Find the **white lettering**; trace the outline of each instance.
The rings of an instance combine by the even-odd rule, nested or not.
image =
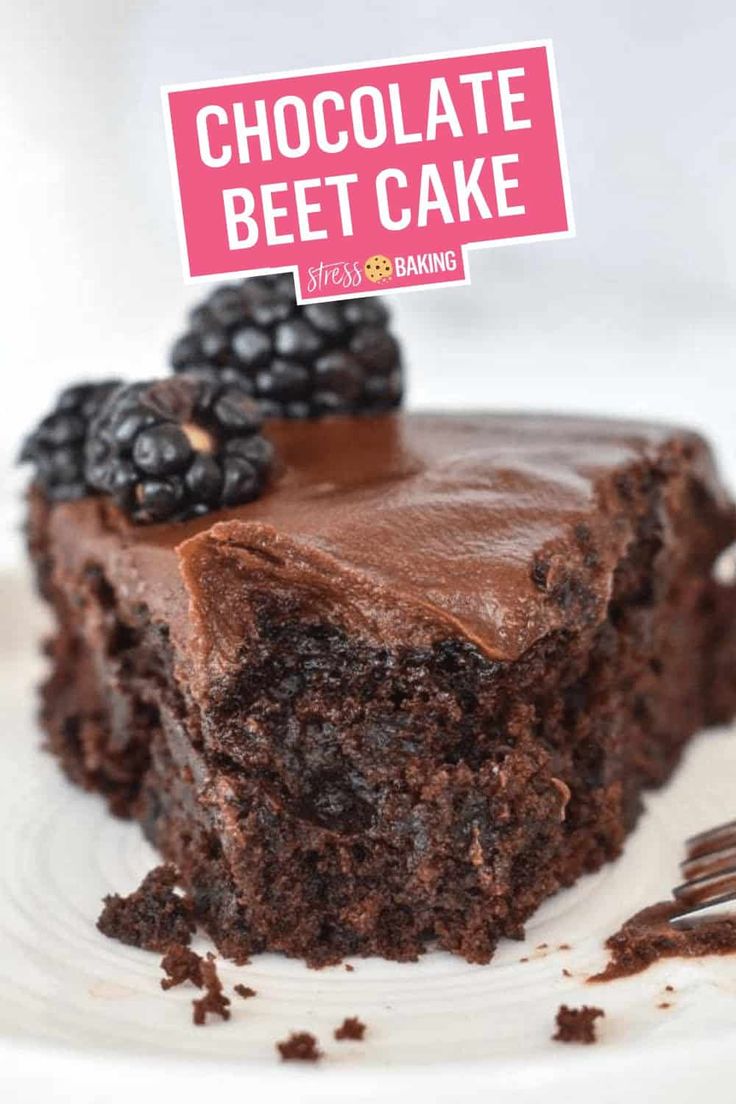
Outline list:
[[[244,106],[240,101],[233,104],[233,114],[235,126],[239,160],[241,164],[250,164],[250,159],[249,137],[257,137],[260,145],[260,161],[271,161],[271,146],[265,100],[257,100],[254,104],[256,119],[255,124],[245,125]]]
[[[357,174],[351,173],[326,177],[324,182],[326,186],[334,186],[337,193],[340,219],[343,236],[353,236],[353,229],[352,214],[349,193],[349,186],[357,182],[358,178]]]
[[[350,104],[355,140],[364,149],[374,149],[385,143],[387,136],[387,129],[384,103],[380,92],[377,88],[370,86],[361,86],[354,90],[350,98]],[[370,138],[366,132],[363,101],[371,101],[374,120],[375,134]]]
[[[293,243],[294,239],[293,233],[279,233],[276,228],[276,221],[288,215],[288,209],[284,207],[278,207],[274,205],[274,196],[287,190],[288,185],[284,183],[263,184],[260,189],[263,212],[263,220],[266,239],[268,243],[272,245]]]
[[[453,137],[462,137],[462,130],[445,78],[437,77],[431,79],[430,83],[426,135],[428,142],[436,139],[438,126],[442,124],[448,126]]]
[[[525,94],[521,92],[510,92],[510,81],[515,78],[525,76],[525,71],[523,67],[498,70],[498,78],[501,108],[504,127],[506,131],[532,128],[531,119],[515,119],[513,111],[513,103],[525,102]]]
[[[504,165],[519,162],[519,154],[496,155],[491,158],[493,177],[497,203],[497,208],[499,217],[525,214],[525,205],[512,206],[508,204],[506,193],[511,189],[518,188],[519,184],[518,179],[514,178],[506,179],[504,173]]]
[[[460,84],[471,84],[477,134],[488,134],[488,124],[486,106],[483,93],[483,83],[493,80],[493,72],[479,72],[460,75],[459,80]]]
[[[316,142],[319,148],[326,153],[340,153],[346,149],[348,142],[348,135],[346,130],[339,130],[335,139],[330,141],[327,136],[327,129],[325,117],[325,104],[330,103],[339,111],[344,111],[345,106],[343,98],[338,92],[326,90],[317,94],[314,100],[314,122]]]
[[[253,194],[249,189],[241,188],[223,190],[223,196],[228,244],[230,250],[247,249],[256,244],[259,234],[258,226],[256,220],[251,217],[255,208],[255,202]],[[240,237],[239,228],[244,225],[247,229],[247,235],[244,239]]]
[[[399,231],[407,228],[411,221],[411,212],[409,208],[402,208],[397,218],[391,214],[388,195],[388,182],[393,181],[397,187],[403,189],[407,187],[407,178],[404,172],[398,169],[389,168],[380,171],[376,178],[376,188],[379,217],[381,224],[386,229]]]
[[[451,209],[437,165],[430,163],[422,166],[417,211],[417,226],[422,227],[427,226],[429,212],[437,210],[446,224],[454,221]]]
[[[196,127],[200,158],[203,164],[212,168],[218,168],[228,164],[232,156],[232,147],[226,144],[222,145],[220,155],[215,155],[212,151],[208,127],[209,118],[216,119],[220,126],[227,125],[228,117],[225,109],[216,105],[210,105],[198,110],[196,118]]]
[[[485,158],[475,158],[469,175],[466,175],[465,163],[459,160],[453,161],[453,168],[459,220],[464,223],[470,220],[470,200],[472,199],[481,218],[486,219],[492,218],[492,214],[478,183],[478,178],[486,162]]]

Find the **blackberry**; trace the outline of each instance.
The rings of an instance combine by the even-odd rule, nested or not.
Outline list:
[[[111,394],[90,427],[86,449],[86,475],[90,486],[112,496],[119,506],[137,522],[181,520],[252,500],[262,491],[272,458],[272,446],[260,433],[263,418],[257,404],[237,385],[182,376],[174,378],[123,385]]]
[[[171,349],[173,370],[211,379],[214,374],[226,382],[239,382],[260,404],[266,417],[312,418],[327,414],[379,413],[396,408],[402,401],[403,377],[399,345],[388,329],[389,311],[376,297],[300,305],[296,304],[292,276],[286,275],[252,277],[241,282],[217,287],[190,315],[190,326]]]
[[[87,383],[71,386],[62,391],[53,410],[45,416],[24,442],[19,457],[20,463],[32,463],[35,467],[34,480],[52,501],[80,499],[91,492],[84,475],[85,460],[85,442],[90,422],[109,395],[120,384],[117,380],[98,383]]]

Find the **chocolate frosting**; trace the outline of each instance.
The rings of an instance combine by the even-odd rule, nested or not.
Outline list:
[[[248,626],[247,590],[251,585],[277,587],[372,639],[418,644],[458,634],[475,643],[489,658],[515,660],[542,636],[561,627],[591,627],[604,616],[615,566],[633,537],[631,518],[622,510],[619,490],[621,473],[686,455],[693,478],[718,502],[726,502],[705,444],[696,434],[663,426],[573,417],[534,415],[445,415],[401,414],[365,419],[338,418],[316,422],[273,423],[269,431],[279,454],[279,468],[266,494],[250,504],[189,522],[147,527],[133,525],[106,500],[93,498],[52,507],[54,541],[70,564],[99,560],[124,599],[145,602],[154,617],[167,623],[180,653],[218,665],[227,664]],[[577,585],[565,591],[563,583],[574,577]]]

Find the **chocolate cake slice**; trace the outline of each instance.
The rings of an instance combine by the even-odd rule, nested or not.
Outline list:
[[[57,615],[42,714],[50,746],[74,781],[105,794],[114,812],[134,816],[168,861],[177,865],[199,915],[222,952],[237,959],[268,948],[324,964],[356,953],[411,960],[432,941],[475,962],[487,962],[500,936],[520,937],[524,921],[545,897],[616,856],[639,811],[642,790],[668,778],[688,737],[704,726],[728,720],[736,709],[736,589],[714,577],[713,562],[736,537],[736,514],[716,476],[706,444],[693,433],[659,426],[545,416],[392,416],[273,423],[269,433],[282,465],[262,498],[247,505],[183,523],[136,527],[102,496],[52,503],[38,490],[31,494],[29,537],[41,588]]]

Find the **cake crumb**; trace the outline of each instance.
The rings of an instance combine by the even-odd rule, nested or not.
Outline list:
[[[554,1040],[567,1043],[591,1044],[597,1041],[595,1026],[595,1020],[606,1015],[602,1009],[586,1005],[579,1008],[571,1008],[565,1005],[560,1005],[556,1017],[557,1032],[552,1036]]]
[[[668,992],[675,992],[675,987],[670,984],[669,984],[665,986],[665,991]]]
[[[336,1040],[354,1040],[359,1041],[363,1040],[366,1029],[366,1025],[360,1021],[358,1017],[346,1017],[341,1026],[334,1031],[334,1036]]]
[[[161,961],[160,966],[167,976],[161,979],[161,988],[166,990],[189,981],[200,989],[203,985],[202,968],[202,957],[187,947],[180,944],[174,944],[167,952]]]
[[[230,1019],[229,998],[223,994],[223,987],[218,975],[213,954],[208,953],[207,957],[201,960],[201,973],[205,996],[193,1000],[193,1024],[200,1026],[205,1024],[207,1014],[218,1015],[225,1021]]]
[[[240,983],[234,986],[234,992],[235,992],[244,999],[248,999],[257,995],[257,990]]]
[[[669,1002],[660,1002],[657,1007],[660,1009],[668,1009],[672,1007],[672,1004]]]
[[[567,968],[563,968],[562,971],[562,975],[567,978],[569,978],[573,976],[571,971]]]
[[[520,964],[521,963],[526,963],[530,960],[529,959],[528,957],[523,957],[519,959]]]
[[[286,1041],[277,1042],[276,1046],[283,1061],[295,1061],[315,1062],[322,1058],[323,1054],[318,1047],[317,1039],[310,1032],[293,1032]]]
[[[538,951],[548,949],[549,944],[545,942],[541,942],[543,943],[538,944],[535,949]]]
[[[348,963],[345,963],[344,966],[345,971],[353,973],[355,969],[354,966]]]
[[[732,916],[708,921],[689,929],[676,929],[669,922],[681,907],[677,901],[667,901],[650,906],[637,913],[624,923],[620,929],[605,941],[610,954],[609,962],[603,971],[588,979],[589,982],[604,982],[641,972],[653,963],[665,957],[700,957],[710,954],[736,954],[736,917]]]
[[[174,945],[187,945],[195,928],[190,901],[175,892],[178,876],[176,869],[170,865],[161,865],[149,872],[135,891],[127,896],[107,895],[104,899],[104,907],[97,921],[97,927],[105,935],[126,944],[148,950],[165,953]]]
[[[567,943],[562,943],[558,945],[558,950],[561,951],[566,951],[571,950],[571,945]]]

